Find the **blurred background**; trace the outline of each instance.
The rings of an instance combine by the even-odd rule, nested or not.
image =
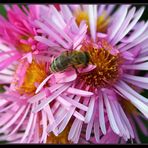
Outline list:
[[[137,6],[135,7],[139,8],[143,6],[145,6],[145,8],[146,8],[142,17],[141,16],[141,20],[143,20],[148,21],[148,5],[145,5],[140,4],[136,5],[133,6]],[[142,143],[144,144],[148,143],[148,137],[144,136],[140,130],[138,126],[137,129],[139,132],[139,137]],[[3,4],[0,4],[0,15],[4,15],[2,16],[6,17],[6,12],[3,6]],[[143,92],[143,95],[148,98],[148,91],[144,91],[146,92]],[[148,121],[143,121],[147,127],[147,131],[148,129]],[[0,92],[3,92],[4,90],[0,84]],[[7,143],[5,142],[0,142],[2,144],[3,143]],[[19,5],[21,5],[20,3]],[[143,73],[142,74],[143,76]]]

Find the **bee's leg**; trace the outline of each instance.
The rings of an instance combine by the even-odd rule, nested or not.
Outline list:
[[[77,69],[73,64],[72,66],[75,70],[78,75],[79,73]]]

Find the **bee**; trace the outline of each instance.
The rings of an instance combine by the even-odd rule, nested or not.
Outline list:
[[[61,54],[61,55],[54,59],[50,66],[50,70],[54,73],[57,72],[61,72],[73,67],[76,71],[77,73],[77,69],[76,68],[80,67],[87,66],[87,65],[89,61],[89,54],[85,51],[63,51]]]

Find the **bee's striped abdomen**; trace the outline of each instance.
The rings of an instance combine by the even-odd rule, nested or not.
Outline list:
[[[51,71],[53,72],[57,72],[65,70],[68,66],[69,62],[69,60],[66,54],[67,53],[64,53],[58,57],[52,62],[51,67]]]
[[[52,72],[58,72],[66,70],[69,67],[74,67],[85,66],[87,65],[89,61],[89,57],[87,52],[81,51],[67,51],[65,52],[64,52],[52,62],[50,68]]]

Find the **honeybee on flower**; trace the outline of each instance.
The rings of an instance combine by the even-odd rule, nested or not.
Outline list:
[[[35,108],[34,112],[38,112],[47,106],[52,106],[52,102],[56,103],[61,100],[66,100],[65,105],[69,103],[71,104],[71,109],[67,108],[68,112],[66,111],[61,112],[57,106],[57,112],[62,114],[53,120],[52,124],[48,124],[47,132],[50,133],[56,129],[60,135],[70,123],[71,127],[69,130],[67,138],[74,143],[78,143],[81,136],[81,131],[86,128],[84,136],[86,141],[92,140],[91,133],[94,133],[94,141],[99,143],[101,139],[102,135],[108,135],[108,129],[116,135],[120,137],[125,141],[131,139],[135,139],[136,134],[129,117],[131,113],[126,111],[129,105],[125,106],[123,105],[126,99],[128,104],[132,104],[138,114],[142,113],[147,120],[148,114],[147,98],[141,95],[137,91],[138,88],[147,89],[147,77],[139,76],[137,71],[147,70],[147,49],[147,35],[148,23],[143,21],[138,22],[144,11],[144,6],[137,10],[130,5],[123,5],[114,10],[117,6],[113,5],[60,5],[58,11],[54,6],[50,6],[50,11],[49,16],[43,16],[43,22],[36,20],[35,23],[42,31],[44,35],[35,37],[36,40],[49,46],[49,53],[53,53],[53,61],[50,75],[48,77],[52,87],[62,86],[58,89],[57,87],[57,93],[51,93],[45,100],[43,97],[39,99],[40,90],[43,88],[47,81],[43,81],[37,89],[37,93],[36,98],[31,99],[30,102],[37,102],[40,104]],[[78,74],[73,68],[70,71],[68,68],[61,72],[60,67],[63,70],[60,58],[63,52],[72,52],[76,51],[81,52],[85,49],[92,63],[88,63],[87,67],[83,66],[77,67]],[[85,29],[79,36],[75,36],[78,32],[78,27]],[[59,54],[54,54],[53,46],[59,48]],[[49,38],[51,42],[50,46],[48,42]]]

